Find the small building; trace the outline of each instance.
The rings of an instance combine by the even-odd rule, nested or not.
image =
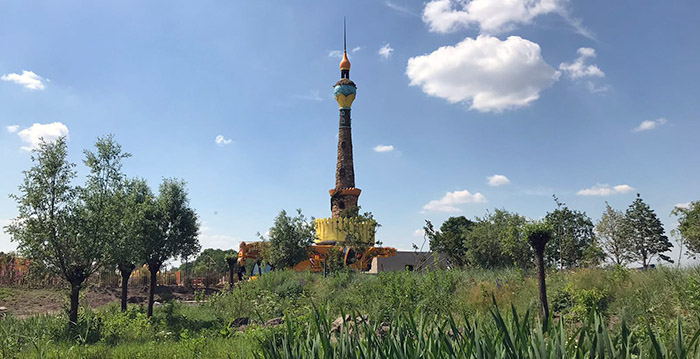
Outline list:
[[[387,257],[374,257],[369,272],[375,274],[380,272],[397,271],[419,271],[424,270],[447,269],[447,260],[445,255],[434,252],[398,251],[397,251],[395,256]]]

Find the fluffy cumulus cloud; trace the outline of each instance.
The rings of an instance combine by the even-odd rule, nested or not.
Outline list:
[[[222,135],[217,135],[215,139],[215,143],[220,146],[228,145],[228,144],[232,143],[232,141],[231,139],[227,139]]]
[[[504,185],[509,184],[511,183],[509,179],[505,176],[503,175],[495,174],[495,175],[487,177],[488,183],[489,186],[496,187]]]
[[[512,30],[518,25],[531,23],[536,16],[552,13],[565,14],[565,0],[433,0],[426,4],[423,13],[422,19],[428,26],[430,31],[444,33],[454,32],[462,28],[477,26],[484,33],[494,34]]]
[[[423,206],[423,211],[448,212],[459,212],[462,210],[456,205],[471,203],[484,203],[488,200],[480,193],[471,193],[467,190],[463,190],[461,191],[447,192],[440,200],[433,200]]]
[[[633,131],[636,132],[647,131],[652,130],[667,123],[667,119],[665,118],[658,118],[660,119],[652,120],[646,120],[641,122]]]
[[[623,194],[628,193],[634,191],[634,188],[626,184],[611,186],[608,184],[598,184],[590,188],[582,189],[577,192],[577,195],[584,196],[608,196],[618,194]]]
[[[389,59],[391,56],[394,50],[390,45],[389,43],[385,43],[378,51],[378,55],[383,59]]]
[[[609,90],[609,86],[598,86],[593,80],[597,78],[599,79],[605,77],[605,73],[595,64],[587,64],[588,60],[596,58],[596,51],[592,48],[579,48],[577,51],[578,56],[574,61],[569,63],[565,62],[560,64],[559,68],[563,74],[572,80],[578,82],[583,81],[586,88],[592,93],[599,93]]]
[[[416,229],[413,234],[414,236],[419,237],[423,237],[425,235],[425,231],[422,227],[421,229]]]
[[[44,90],[45,88],[42,77],[31,71],[24,70],[21,74],[13,73],[7,74],[0,76],[0,80],[11,82],[21,85],[26,88],[32,90]]]
[[[61,137],[68,136],[69,132],[67,126],[60,122],[55,122],[47,124],[42,124],[36,123],[29,127],[18,132],[17,134],[26,145],[20,148],[27,151],[31,151],[38,148],[42,138],[45,142],[52,142]]]
[[[570,78],[575,80],[590,77],[605,77],[605,73],[596,65],[587,65],[586,62],[588,59],[592,59],[596,57],[596,51],[592,48],[579,48],[577,51],[579,57],[570,63],[562,63],[559,65],[559,69]]]
[[[426,94],[446,99],[451,103],[465,102],[473,109],[483,112],[496,112],[526,106],[539,98],[539,92],[550,86],[559,79],[560,73],[543,60],[539,45],[517,36],[512,36],[504,40],[487,35],[480,35],[476,39],[468,38],[454,46],[444,46],[429,54],[409,58],[406,72],[412,86],[420,86]]]
[[[7,131],[11,133],[13,133],[17,132],[20,126],[18,125],[9,125],[11,126],[6,126]]]
[[[377,152],[389,152],[394,151],[394,146],[392,145],[378,145],[374,147],[374,151]]]

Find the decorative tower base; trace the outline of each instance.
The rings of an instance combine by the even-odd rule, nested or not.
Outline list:
[[[350,238],[355,241],[365,243],[369,246],[373,246],[375,242],[375,233],[376,223],[372,222],[360,221],[354,218],[324,218],[322,219],[315,219],[314,224],[317,237],[316,243],[319,244],[325,243],[329,244],[334,243],[341,244]]]

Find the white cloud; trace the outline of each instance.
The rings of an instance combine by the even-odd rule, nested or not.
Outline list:
[[[330,50],[328,54],[329,57],[342,58],[343,54],[343,51],[339,50]]]
[[[495,175],[487,177],[488,183],[489,186],[496,187],[504,185],[509,184],[511,183],[509,179],[505,176],[503,175],[495,174]]]
[[[390,152],[394,150],[394,146],[392,145],[378,145],[374,147],[374,151],[377,152]]]
[[[387,59],[390,58],[394,50],[390,45],[389,43],[385,43],[378,51],[378,53],[383,59]]]
[[[633,131],[636,132],[652,130],[667,123],[667,119],[665,118],[658,118],[660,119],[652,120],[646,120],[641,122]]]
[[[424,237],[425,233],[425,230],[422,228],[418,229],[416,229],[413,234],[414,236],[419,237]]]
[[[11,133],[13,133],[17,132],[20,126],[18,125],[9,125],[11,126],[6,126],[7,131]]]
[[[385,5],[390,8],[400,13],[416,17],[420,16],[408,8],[404,6],[395,3],[391,1],[385,1]]]
[[[309,90],[308,94],[304,95],[295,95],[294,97],[305,100],[315,101],[319,102],[323,100],[318,90]]]
[[[428,26],[430,31],[444,33],[452,32],[472,26],[478,26],[483,33],[494,34],[512,30],[518,25],[530,24],[536,16],[552,13],[559,13],[568,20],[565,4],[567,0],[439,0],[433,0],[426,4],[423,13],[422,19]]]
[[[582,189],[577,192],[577,195],[584,196],[608,196],[616,194],[623,194],[628,193],[635,190],[634,188],[626,184],[611,186],[608,184],[597,184],[590,188],[586,189]]]
[[[610,86],[607,85],[603,86],[597,86],[594,82],[590,81],[586,81],[585,84],[586,89],[590,91],[588,92],[595,93],[599,93],[606,92],[610,90]]]
[[[455,205],[470,203],[484,203],[488,200],[480,193],[471,194],[468,190],[463,190],[461,191],[447,192],[440,200],[433,200],[423,206],[423,211],[452,212],[459,212],[462,210]]]
[[[20,148],[27,151],[31,151],[38,148],[42,138],[48,143],[52,142],[61,137],[68,136],[69,132],[67,126],[60,122],[52,122],[54,123],[44,124],[35,123],[30,127],[22,130],[17,133],[21,140],[28,145]]]
[[[575,80],[590,77],[605,77],[605,73],[596,65],[586,65],[585,63],[587,59],[592,59],[596,57],[595,49],[591,48],[582,48],[584,47],[578,49],[578,58],[571,63],[561,63],[558,68],[570,78]]]
[[[539,45],[517,36],[511,36],[503,41],[493,36],[481,35],[474,39],[469,37],[454,46],[444,46],[429,54],[409,58],[406,72],[412,86],[420,86],[426,94],[446,99],[450,103],[469,103],[471,108],[483,112],[496,112],[526,106],[538,99],[540,91],[550,86],[559,79],[560,73],[542,59]]]
[[[28,89],[33,90],[41,90],[45,89],[45,85],[42,81],[42,77],[31,71],[23,70],[21,75],[16,73],[7,74],[0,76],[0,80],[12,82],[19,84]]]
[[[355,53],[361,50],[361,46],[357,46],[351,50],[353,52],[351,53]]]
[[[239,240],[232,236],[224,234],[217,233],[210,227],[206,223],[202,223],[198,237],[202,248],[209,248],[226,249],[233,248],[238,251]]]
[[[692,202],[687,202],[683,203],[678,203],[674,206],[675,208],[684,209],[690,209],[691,203]]]
[[[220,146],[228,145],[228,144],[232,143],[232,141],[231,139],[227,139],[222,135],[217,135],[215,139],[215,143]]]

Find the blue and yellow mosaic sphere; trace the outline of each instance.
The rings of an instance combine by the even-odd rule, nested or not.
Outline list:
[[[350,109],[356,95],[356,86],[351,81],[347,81],[350,83],[339,83],[335,85],[334,90],[334,96],[338,104],[341,109]]]

